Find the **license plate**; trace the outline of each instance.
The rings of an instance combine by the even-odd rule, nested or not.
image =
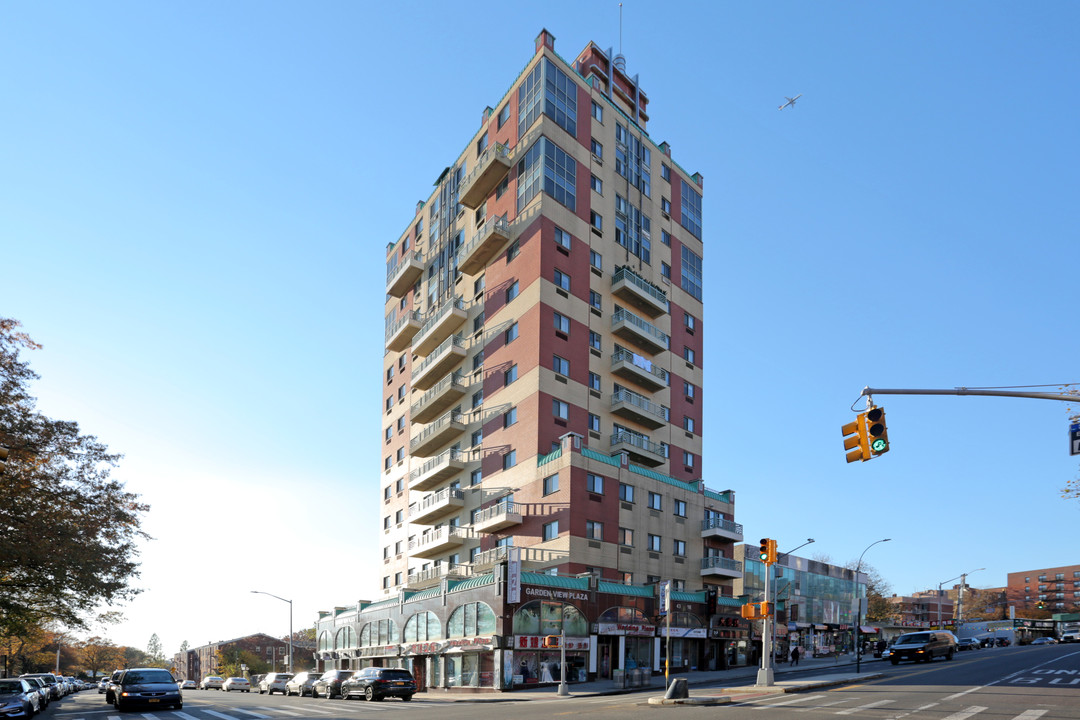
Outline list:
[[[155,703],[159,702],[159,699],[155,698],[148,699],[148,702],[151,703]]]
[[[402,681],[396,681],[394,684],[397,686],[402,686],[406,685],[406,682]]]

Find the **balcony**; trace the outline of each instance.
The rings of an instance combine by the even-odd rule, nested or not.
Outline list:
[[[670,411],[668,407],[653,402],[638,393],[622,388],[613,393],[611,397],[611,412],[653,429],[659,428],[668,424],[670,417]]]
[[[455,297],[450,301],[446,302],[433,313],[425,318],[413,341],[413,352],[425,357],[465,321],[467,314],[462,299]]]
[[[664,447],[649,440],[645,436],[625,430],[621,430],[612,434],[610,444],[612,452],[626,451],[632,460],[651,467],[655,467],[665,464],[667,460],[666,452]]]
[[[452,411],[445,414],[430,424],[411,439],[409,451],[411,455],[424,457],[430,455],[441,446],[449,442],[464,431],[465,427],[464,417],[461,413]]]
[[[507,559],[508,553],[508,547],[503,546],[494,548],[477,554],[472,560],[471,565],[474,573],[487,569]]]
[[[666,292],[654,286],[628,267],[619,267],[612,277],[612,294],[631,304],[641,312],[652,318],[669,313],[670,307]]]
[[[400,298],[411,288],[423,273],[424,263],[423,256],[414,251],[402,257],[393,265],[388,268],[386,278],[387,294]]]
[[[410,473],[409,489],[421,491],[433,489],[443,481],[460,472],[464,469],[466,459],[464,454],[455,448],[444,452],[427,461],[421,466]]]
[[[410,589],[423,589],[437,585],[444,579],[462,579],[468,577],[471,573],[471,569],[468,565],[445,563],[441,563],[430,568],[409,575],[406,582],[406,587]]]
[[[452,368],[461,362],[466,355],[465,340],[459,336],[455,335],[447,339],[413,369],[412,385],[415,389],[426,390],[433,386]]]
[[[424,423],[429,422],[465,395],[466,387],[460,374],[454,373],[444,377],[410,406],[410,418],[412,422]]]
[[[704,520],[702,523],[701,538],[715,537],[738,542],[743,542],[743,526],[739,523],[719,517],[715,517]]]
[[[387,349],[398,353],[409,346],[413,337],[421,326],[419,314],[415,312],[410,312],[396,320],[393,325],[387,328],[385,335],[385,344]]]
[[[522,515],[518,512],[517,507],[512,501],[505,501],[479,511],[473,523],[474,530],[478,532],[491,533],[516,525],[520,525],[522,521]]]
[[[612,332],[653,354],[668,350],[670,346],[669,336],[647,321],[622,307],[617,307],[612,316]]]
[[[464,507],[464,492],[455,488],[446,488],[438,492],[423,498],[420,502],[411,505],[409,509],[409,521],[418,524],[429,525],[448,514]]]
[[[455,526],[445,526],[425,532],[419,537],[409,541],[408,549],[410,554],[419,557],[432,557],[462,545],[467,536],[466,529]]]
[[[511,239],[512,227],[508,221],[501,217],[494,217],[487,220],[477,231],[475,237],[458,251],[458,268],[465,274],[474,274],[484,268],[490,260],[496,256],[506,242]]]
[[[743,577],[743,572],[742,563],[732,559],[720,557],[704,557],[701,561],[701,576],[716,576],[728,578],[738,579]]]
[[[642,387],[655,392],[668,386],[668,372],[656,365],[649,359],[622,348],[617,348],[612,355],[612,373],[622,378],[633,382]]]
[[[507,173],[511,166],[509,148],[502,144],[495,144],[484,150],[477,159],[477,164],[473,171],[463,180],[459,188],[459,198],[461,203],[467,207],[474,210],[484,202]]]

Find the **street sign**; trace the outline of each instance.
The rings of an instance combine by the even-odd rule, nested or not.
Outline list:
[[[1070,455],[1074,456],[1076,455],[1080,455],[1080,423],[1074,423],[1070,425]]]

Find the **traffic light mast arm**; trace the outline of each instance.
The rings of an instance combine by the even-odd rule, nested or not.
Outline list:
[[[962,387],[951,389],[885,389],[865,387],[859,395],[869,397],[875,395],[967,395],[1010,397],[1053,400],[1069,402],[1080,402],[1080,395],[1064,393],[1045,393],[1025,392],[1006,390],[987,390]]]

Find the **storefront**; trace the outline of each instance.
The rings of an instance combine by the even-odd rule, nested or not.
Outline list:
[[[588,681],[591,647],[586,616],[573,604],[555,599],[538,599],[525,602],[515,612],[513,618],[513,653],[511,658],[514,682],[525,685],[561,682],[564,672],[562,661],[565,654],[565,677],[567,683]],[[572,593],[553,591],[547,588],[525,588],[526,595],[571,595]],[[565,648],[544,648],[544,637],[557,636],[565,641]]]
[[[612,607],[601,613],[597,623],[597,679],[612,679],[614,670],[633,670],[645,668],[651,671],[656,629],[641,610],[629,607]]]
[[[658,634],[661,639],[660,650],[661,668],[667,667],[671,672],[691,672],[700,669],[708,634],[705,625],[698,616],[689,612],[672,612],[670,622],[664,621],[658,628]],[[666,663],[670,656],[670,664]]]

